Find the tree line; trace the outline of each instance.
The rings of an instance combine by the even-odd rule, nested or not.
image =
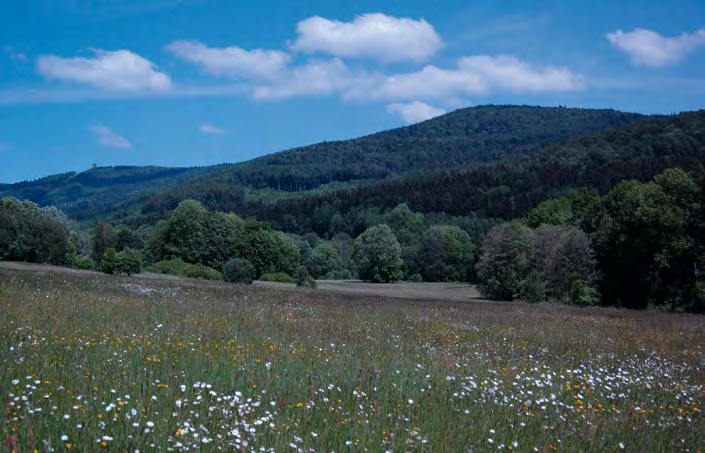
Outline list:
[[[59,264],[98,269],[105,272],[131,274],[142,270],[245,283],[258,279],[295,282],[312,285],[315,279],[343,279],[355,277],[376,282],[392,282],[397,280],[478,282],[485,297],[502,300],[550,301],[564,304],[613,306],[638,309],[657,307],[673,310],[703,311],[705,296],[705,251],[705,173],[670,168],[647,181],[624,180],[602,195],[592,188],[577,189],[539,204],[524,215],[511,221],[415,212],[404,203],[382,212],[370,210],[352,235],[342,231],[322,237],[312,230],[303,232],[293,222],[283,229],[274,229],[268,223],[208,209],[197,200],[185,200],[155,225],[135,228],[98,222],[88,234],[55,208],[41,208],[31,202],[8,198],[0,201],[0,255],[2,259]]]

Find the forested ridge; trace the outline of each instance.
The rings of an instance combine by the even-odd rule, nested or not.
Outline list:
[[[0,196],[12,196],[33,201],[41,206],[56,206],[73,218],[83,221],[135,217],[135,211],[142,211],[136,221],[153,223],[186,199],[197,199],[209,207],[231,211],[241,211],[250,199],[285,198],[315,189],[322,190],[335,185],[357,185],[363,181],[373,181],[500,160],[508,157],[528,154],[567,138],[645,120],[648,116],[611,110],[517,106],[495,106],[489,105],[461,109],[421,123],[377,133],[356,139],[321,143],[276,153],[241,163],[195,168],[133,167],[102,167],[78,173],[72,172],[14,184],[0,184]]]
[[[215,178],[227,178],[231,184],[260,188],[266,187],[289,191],[306,191],[330,182],[369,179],[384,179],[405,174],[501,160],[513,156],[528,154],[569,137],[606,129],[642,120],[645,116],[611,110],[600,110],[519,106],[480,106],[461,109],[421,123],[378,133],[351,140],[326,142],[265,156],[226,169]]]
[[[142,167],[130,166],[118,166],[114,167],[100,167],[80,172],[69,172],[45,177],[31,181],[26,181],[13,184],[0,184],[0,197],[10,196],[31,201],[41,206],[55,206],[74,219],[84,220],[101,218],[123,208],[124,204],[131,207],[130,202],[144,196],[185,182],[192,179],[220,170],[223,166],[217,166],[194,168],[177,168],[146,166]]]
[[[334,191],[296,199],[282,200],[272,203],[261,201],[247,205],[245,214],[282,224],[293,216],[303,230],[314,229],[319,235],[330,231],[330,224],[336,214],[344,216],[349,213],[372,209],[383,211],[405,202],[414,210],[427,213],[444,213],[449,215],[509,219],[523,215],[542,201],[578,187],[590,187],[603,194],[620,181],[627,179],[647,180],[666,169],[677,166],[689,169],[699,168],[705,155],[705,110],[662,118],[654,119],[568,140],[531,155],[467,168],[433,172],[411,177],[394,179],[347,190]]]

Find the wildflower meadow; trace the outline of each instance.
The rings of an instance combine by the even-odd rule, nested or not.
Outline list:
[[[284,291],[266,288],[191,281],[0,269],[0,448],[15,452],[88,451],[374,452],[557,451],[702,451],[705,447],[705,423],[702,415],[705,377],[705,319],[701,316],[591,308],[583,309],[535,304],[415,300],[336,294],[310,289]]]

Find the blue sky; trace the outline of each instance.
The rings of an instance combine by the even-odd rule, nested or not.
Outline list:
[[[67,171],[84,171],[92,165],[139,165],[194,166],[246,160],[264,154],[326,140],[350,138],[419,121],[460,107],[490,103],[506,103],[606,108],[647,113],[672,113],[703,108],[705,97],[705,2],[690,0],[497,1],[483,0],[398,0],[376,1],[310,0],[151,0],[27,0],[2,2],[0,24],[0,182],[15,182]]]

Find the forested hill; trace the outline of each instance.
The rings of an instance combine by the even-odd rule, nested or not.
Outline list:
[[[293,192],[311,190],[328,183],[356,180],[377,180],[418,172],[496,161],[509,157],[533,152],[570,137],[607,129],[646,119],[643,115],[606,110],[517,106],[479,106],[457,110],[418,124],[390,130],[351,140],[326,142],[268,155],[227,168],[218,174],[208,176],[212,184],[238,185],[257,189],[266,188]]]
[[[337,232],[340,228],[349,230],[359,221],[358,217],[368,209],[380,212],[406,202],[412,210],[457,215],[512,219],[523,215],[542,201],[558,196],[573,188],[588,187],[604,193],[622,180],[629,179],[647,180],[667,168],[678,166],[688,169],[702,170],[702,163],[705,158],[705,110],[654,119],[568,140],[531,155],[463,169],[432,172],[416,177],[399,178],[352,189],[331,192],[290,200],[282,200],[274,204],[261,202],[249,205],[248,214],[280,225],[293,224],[302,231],[314,230],[323,235]]]
[[[93,218],[114,209],[124,200],[165,189],[208,174],[221,170],[224,166],[216,166],[196,168],[182,168],[119,166],[115,167],[100,167],[82,172],[70,172],[49,176],[36,180],[10,184],[0,184],[0,198],[11,196],[32,201],[43,206],[54,205],[70,216],[79,219]]]
[[[364,180],[371,181],[502,160],[509,157],[529,154],[568,138],[645,120],[647,116],[610,110],[601,110],[520,106],[477,106],[458,110],[418,124],[390,130],[351,140],[321,143],[268,155],[244,163],[197,168],[131,167],[103,167],[78,173],[73,172],[50,176],[38,180],[0,186],[0,197],[12,196],[30,200],[40,205],[54,205],[71,217],[82,221],[129,216],[139,210],[149,218],[159,218],[184,199],[192,198],[223,210],[240,210],[245,202],[245,189],[268,189],[296,192],[320,188],[323,184]]]

